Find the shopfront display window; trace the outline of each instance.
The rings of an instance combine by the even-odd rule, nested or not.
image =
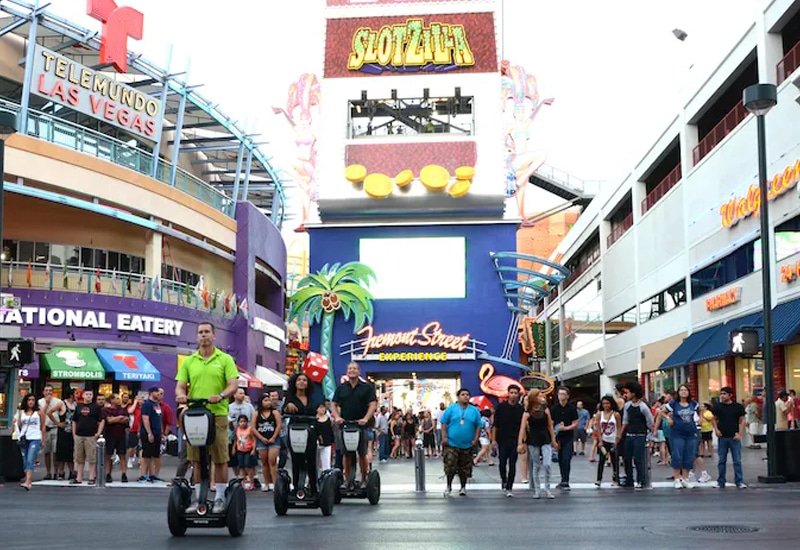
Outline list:
[[[98,390],[98,395],[103,395],[108,398],[113,392],[113,383],[106,382],[100,384]]]
[[[785,346],[786,360],[786,379],[787,389],[793,389],[800,392],[800,345],[796,345]]]
[[[736,379],[737,399],[740,400],[747,396],[751,396],[755,393],[760,393],[764,387],[764,367],[762,359],[751,359],[737,358],[736,363]]]
[[[712,361],[710,362],[698,365],[697,369],[698,373],[698,384],[699,392],[698,401],[707,402],[718,399],[720,388],[731,384],[727,377],[724,361]]]
[[[9,400],[11,396],[9,394],[11,390],[10,385],[10,371],[1,368],[0,373],[0,423],[4,423],[3,419],[7,418],[9,411]]]

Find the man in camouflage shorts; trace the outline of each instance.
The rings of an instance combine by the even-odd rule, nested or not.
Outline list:
[[[466,484],[472,473],[472,448],[477,444],[482,424],[480,413],[477,408],[469,403],[470,393],[465,387],[457,392],[458,401],[446,409],[440,418],[440,422],[442,426],[442,440],[444,468],[447,481],[447,488],[444,493],[445,498],[449,497],[452,491],[452,481],[457,473],[461,483],[460,496],[466,496]]]

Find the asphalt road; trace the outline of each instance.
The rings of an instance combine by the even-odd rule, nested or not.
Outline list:
[[[272,493],[248,492],[248,519],[244,537],[230,540],[226,530],[190,530],[185,538],[170,538],[165,515],[167,491],[141,488],[36,487],[29,493],[10,483],[0,490],[0,547],[18,550],[86,547],[125,548],[256,548],[260,547],[311,548],[457,548],[615,548],[637,547],[678,549],[683,548],[789,548],[796,547],[800,488],[795,484],[772,488],[676,491],[573,490],[570,494],[558,493],[555,500],[534,501],[522,490],[513,498],[506,498],[498,491],[473,491],[469,496],[444,499],[439,493],[395,495],[384,496],[378,506],[371,506],[365,501],[344,501],[327,519],[317,511],[290,511],[288,517],[276,517],[272,504]],[[725,534],[691,531],[689,526],[717,525],[758,528],[756,533]]]

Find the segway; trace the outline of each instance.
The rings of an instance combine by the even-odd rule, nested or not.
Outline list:
[[[292,464],[297,466],[298,474],[292,485],[289,473],[283,468],[279,470],[274,489],[274,503],[276,514],[280,516],[286,515],[289,508],[305,508],[310,509],[319,508],[324,516],[330,516],[333,511],[336,494],[336,482],[339,478],[340,473],[338,469],[327,470],[319,475],[317,482],[317,493],[312,492],[309,484],[310,476],[317,476],[316,467],[313,472],[307,472],[307,452],[316,453],[316,448],[313,444],[317,439],[316,424],[317,420],[315,416],[292,415],[285,415],[288,422],[289,447]]]
[[[355,422],[345,421],[341,428],[343,447],[344,454],[349,458],[351,466],[349,479],[345,480],[343,474],[339,474],[335,503],[340,503],[343,498],[362,499],[366,498],[371,505],[377,505],[380,499],[381,488],[380,475],[377,470],[371,470],[367,476],[366,487],[362,488],[360,484],[356,479],[356,472],[358,465],[358,452],[364,428]]]
[[[198,448],[201,477],[197,511],[192,513],[185,511],[191,504],[193,490],[186,478],[173,478],[168,505],[168,524],[171,535],[178,537],[184,535],[188,527],[205,528],[219,528],[226,527],[233,538],[243,535],[246,519],[246,495],[239,478],[229,481],[225,491],[225,511],[220,514],[212,514],[213,500],[209,500],[210,488],[210,475],[208,446],[213,444],[215,437],[215,418],[205,405],[209,402],[205,399],[188,399],[189,408],[183,415],[183,429],[189,445]]]

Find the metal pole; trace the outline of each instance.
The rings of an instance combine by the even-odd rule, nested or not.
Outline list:
[[[415,445],[415,492],[426,492],[425,465],[425,455],[423,442],[421,439],[417,439]]]
[[[253,149],[249,147],[246,163],[245,177],[244,181],[242,201],[248,201],[251,170],[253,153]],[[235,201],[240,200],[236,196]]]
[[[36,0],[31,15],[31,21],[28,33],[28,40],[23,81],[23,90],[22,94],[18,128],[21,133],[27,134],[27,128],[31,89],[33,82],[33,66],[35,54],[39,19],[39,5],[40,1]]]
[[[238,201],[239,190],[242,179],[242,166],[244,158],[245,143],[243,139],[240,145],[237,160],[236,175],[235,177],[232,198],[233,215],[235,216],[236,204]]]
[[[544,305],[545,319],[544,323],[545,327],[545,365],[546,363],[545,374],[548,376],[552,376],[552,363],[553,359],[552,348],[552,324],[550,316],[547,312],[550,304],[550,295],[544,296]],[[541,358],[541,353],[540,351],[536,354]]]
[[[102,434],[97,441],[96,450],[96,487],[101,488],[106,488],[105,456],[106,442]]]
[[[759,476],[759,481],[765,483],[780,483],[785,482],[785,478],[777,473],[777,460],[775,445],[775,421],[773,353],[771,306],[771,277],[769,225],[767,175],[766,143],[764,115],[757,115],[758,150],[758,171],[760,194],[760,205],[762,272],[762,301],[764,337],[762,352],[764,364],[767,434],[767,458],[768,464],[767,477]]]

